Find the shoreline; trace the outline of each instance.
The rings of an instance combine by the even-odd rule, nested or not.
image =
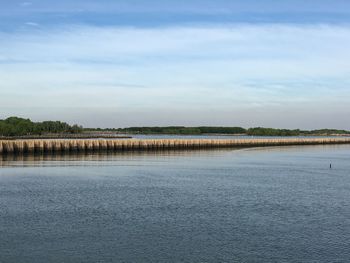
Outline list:
[[[19,154],[40,152],[45,153],[59,152],[63,153],[68,152],[87,152],[110,151],[120,152],[125,151],[135,151],[181,149],[189,150],[194,149],[234,148],[277,146],[306,145],[339,144],[350,144],[350,138],[273,138],[269,139],[265,138],[259,139],[252,139],[127,139],[123,140],[117,139],[65,139],[46,139],[34,140],[30,139],[22,140],[0,140],[0,154],[10,154],[15,153]]]

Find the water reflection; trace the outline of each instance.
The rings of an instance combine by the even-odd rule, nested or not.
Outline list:
[[[238,147],[236,148],[211,149],[179,150],[159,150],[137,151],[132,151],[116,152],[112,151],[92,152],[74,152],[52,153],[17,154],[12,154],[0,155],[0,167],[12,167],[49,166],[69,166],[92,165],[105,165],[112,161],[119,161],[123,162],[128,161],[146,160],[157,159],[167,157],[173,158],[180,157],[197,157],[215,155],[222,153],[243,149]]]
[[[246,158],[248,154],[252,159],[252,154],[257,155],[267,155],[272,154],[277,158],[282,155],[294,155],[303,156],[304,154],[311,155],[317,155],[324,152],[348,152],[350,149],[350,145],[299,145],[297,146],[281,146],[259,147],[246,147],[224,148],[198,149],[180,149],[133,151],[113,152],[115,151],[77,152],[45,153],[39,152],[28,154],[8,154],[0,155],[0,167],[24,167],[47,166],[105,166],[119,164],[119,165],[132,163],[132,165],[144,164],[165,161],[171,159],[177,159],[182,158],[189,160],[196,158],[200,158],[204,160],[225,155],[229,153],[235,153],[235,157],[241,156],[242,158]]]
[[[130,136],[135,139],[281,139],[286,138],[284,139],[297,138],[346,138],[349,136],[262,136],[242,135],[236,135],[224,134],[218,135],[214,134],[206,135],[182,135],[160,134],[151,134],[147,135],[143,134],[121,134],[121,136]]]

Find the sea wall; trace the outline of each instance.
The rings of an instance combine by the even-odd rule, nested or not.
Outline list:
[[[61,139],[21,140],[0,140],[0,154],[15,153],[50,152],[76,152],[99,151],[127,151],[131,150],[135,151],[142,150],[182,149],[220,148],[231,147],[248,147],[271,146],[298,145],[342,144],[350,144],[350,138],[272,138],[270,139],[124,139],[70,139],[65,140]]]

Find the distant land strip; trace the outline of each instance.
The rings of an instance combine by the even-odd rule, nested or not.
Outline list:
[[[46,140],[4,140],[0,141],[0,154],[25,153],[33,153],[40,152],[45,153],[86,152],[113,151],[117,152],[126,151],[135,151],[172,149],[176,150],[181,149],[189,150],[194,149],[227,148],[244,147],[283,146],[292,145],[312,145],[335,144],[350,144],[350,138],[273,138],[269,139],[151,139],[128,139],[124,140],[112,139],[108,140],[104,139],[95,140],[87,139],[78,139],[74,140],[70,139],[54,140],[50,139]]]
[[[155,127],[140,127],[118,128],[85,128],[76,124],[72,125],[59,121],[54,121],[32,122],[31,120],[17,117],[10,117],[0,121],[0,139],[22,139],[38,138],[42,139],[51,138],[92,138],[109,138],[116,136],[115,138],[121,138],[117,136],[126,136],[136,134],[142,134],[147,135],[151,134],[160,135],[236,135],[263,136],[350,136],[350,131],[333,129],[304,130],[296,129],[281,129],[258,127],[245,129],[241,127],[200,126],[196,127],[175,126]]]
[[[237,135],[260,136],[350,136],[350,131],[345,130],[329,129],[308,130],[292,129],[284,129],[268,128],[260,127],[250,128],[246,129],[241,127],[230,127],[208,126],[189,127],[181,126],[168,126],[164,127],[136,127],[113,129],[98,129],[94,131],[105,131],[116,132],[126,134],[156,134],[189,135]],[[85,131],[89,130],[93,131],[94,129],[84,129]]]

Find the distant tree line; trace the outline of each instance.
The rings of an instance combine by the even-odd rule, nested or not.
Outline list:
[[[33,122],[29,119],[20,118],[16,117],[10,117],[4,120],[0,120],[0,136],[12,136],[35,135],[49,134],[66,133],[80,133],[84,130],[81,126],[75,125],[70,125],[64,122],[57,121],[53,121]]]
[[[146,134],[170,134],[189,135],[210,134],[246,134],[246,129],[239,127],[209,127],[207,126],[195,127],[173,126],[166,127],[134,127],[119,129],[116,131],[123,133]]]
[[[313,136],[332,135],[346,135],[350,134],[350,131],[343,130],[329,129],[309,130],[311,131],[295,129],[294,130],[288,129],[280,129],[266,128],[258,127],[256,128],[251,128],[246,131],[247,135],[258,136],[308,136],[315,135]]]
[[[350,134],[350,131],[342,130],[328,129],[314,130],[308,131],[296,129],[279,129],[258,127],[254,128],[245,129],[241,127],[213,127],[207,126],[195,127],[173,126],[166,127],[133,127],[118,129],[109,129],[109,131],[113,131],[121,133],[142,134],[171,134],[188,135],[211,134],[244,134],[252,136],[293,136],[328,135],[333,135]]]
[[[318,129],[320,130],[303,131],[301,132],[305,135],[329,135],[331,134],[336,135],[340,135],[344,134],[349,135],[350,133],[350,131],[346,130],[328,129]]]
[[[256,136],[298,136],[302,135],[302,132],[298,129],[294,130],[284,129],[264,128],[260,127],[255,127],[257,128],[251,128],[246,131],[247,135]]]
[[[109,129],[93,128],[86,128],[76,125],[70,125],[64,122],[56,121],[33,122],[29,119],[15,117],[11,117],[4,120],[0,120],[0,136],[15,136],[34,135],[57,134],[74,134],[86,132],[106,132],[133,134],[162,134],[185,135],[216,134],[244,134],[252,136],[299,136],[322,135],[350,135],[350,131],[331,129],[324,129],[307,131],[296,129],[279,129],[258,127],[246,129],[241,127],[221,127],[205,126],[193,127],[177,126],[155,127],[140,127],[118,128]]]

